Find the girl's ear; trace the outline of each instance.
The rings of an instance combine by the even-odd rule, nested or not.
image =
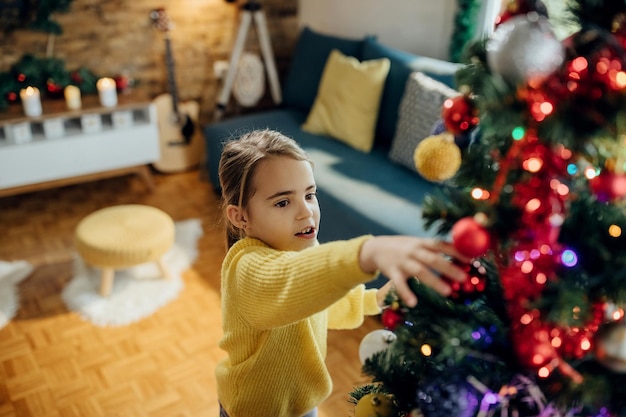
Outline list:
[[[245,229],[245,217],[242,209],[238,206],[232,204],[227,206],[226,211],[226,215],[230,223],[236,227],[240,229]]]

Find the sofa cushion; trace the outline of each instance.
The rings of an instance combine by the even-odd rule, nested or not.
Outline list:
[[[406,83],[405,91],[400,105],[397,128],[389,153],[389,158],[395,162],[417,172],[413,158],[415,149],[420,142],[430,135],[441,116],[443,102],[448,98],[459,95],[459,92],[440,82],[420,72],[416,72],[411,74]]]
[[[433,58],[419,56],[384,45],[373,38],[365,38],[363,48],[362,60],[367,60],[385,57],[389,58],[391,63],[389,74],[387,78],[381,102],[381,107],[376,130],[376,145],[389,148],[394,137],[398,118],[398,111],[407,80],[412,72],[420,71],[454,88],[454,75],[461,65]]]
[[[345,55],[334,48],[327,60],[314,104],[302,128],[306,132],[326,135],[341,141],[358,150],[369,153],[373,145],[380,100],[390,64],[389,59],[384,58],[360,62],[357,58]]]
[[[314,102],[324,67],[331,50],[336,49],[349,56],[360,58],[362,53],[363,39],[351,39],[318,33],[305,26],[301,31],[293,54],[291,64],[283,86],[282,99],[284,106],[302,111],[309,112]]]

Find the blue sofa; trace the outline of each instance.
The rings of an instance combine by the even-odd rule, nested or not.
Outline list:
[[[388,154],[395,133],[399,107],[407,80],[412,72],[419,71],[452,86],[458,64],[413,55],[381,44],[375,38],[347,39],[319,33],[304,27],[297,42],[290,69],[283,85],[283,102],[280,107],[256,113],[233,117],[209,124],[203,127],[207,154],[206,166],[211,184],[219,193],[218,164],[223,144],[250,130],[266,128],[275,129],[295,139],[313,159],[322,217],[319,235],[320,242],[350,238],[364,234],[405,234],[425,236],[434,234],[424,230],[421,218],[421,208],[425,195],[432,192],[437,185],[427,181],[415,172],[390,160]],[[361,152],[331,137],[307,133],[300,128],[313,104],[326,59],[332,49],[339,49],[343,54],[356,57],[361,61],[384,57],[390,58],[391,66],[384,87],[376,128],[374,147],[369,153]]]

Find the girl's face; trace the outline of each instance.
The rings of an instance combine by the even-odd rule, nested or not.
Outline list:
[[[316,245],[317,237],[320,220],[320,211],[316,195],[316,186],[312,168],[309,162],[296,160],[288,157],[273,157],[260,162],[255,171],[252,185],[255,192],[244,211],[246,236],[262,240],[272,248],[283,250],[297,251]]]

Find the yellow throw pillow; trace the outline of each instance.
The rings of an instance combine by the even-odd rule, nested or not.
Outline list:
[[[332,50],[324,68],[316,98],[309,114],[302,127],[304,131],[315,134],[323,134],[339,140],[360,151],[369,152],[373,145],[378,112],[385,82],[390,68],[390,61],[388,57],[360,62],[357,58],[345,56],[339,50]]]

